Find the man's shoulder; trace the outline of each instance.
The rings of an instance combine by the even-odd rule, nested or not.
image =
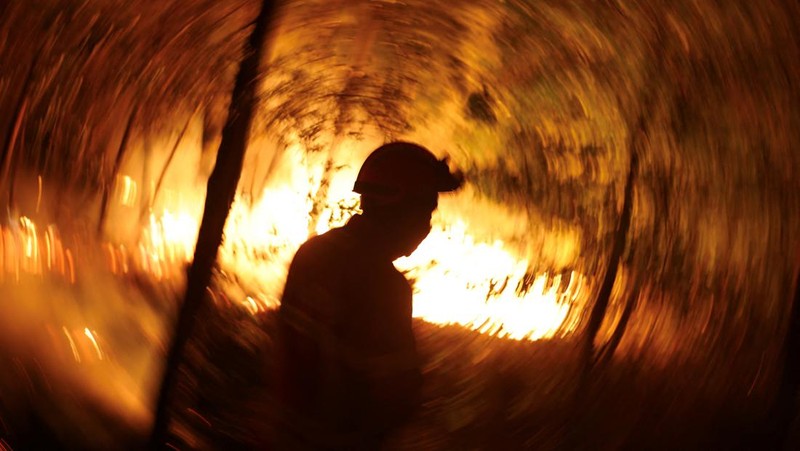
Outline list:
[[[327,257],[334,257],[338,258],[351,252],[353,248],[353,241],[347,232],[342,228],[337,228],[313,237],[307,240],[298,250],[295,259],[311,259],[316,260],[323,259]]]

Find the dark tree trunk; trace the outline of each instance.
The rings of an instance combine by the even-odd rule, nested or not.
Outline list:
[[[168,353],[163,377],[155,412],[155,419],[150,440],[151,447],[156,448],[164,447],[170,422],[169,405],[176,384],[177,370],[181,362],[184,348],[191,334],[199,308],[204,300],[205,293],[222,239],[223,230],[240,178],[248,137],[256,102],[256,89],[260,63],[266,44],[268,29],[276,8],[276,0],[263,0],[262,6],[245,49],[245,54],[236,77],[227,120],[222,132],[222,137],[215,165],[208,181],[206,200],[193,261],[189,271],[185,296],[180,308],[171,346]]]
[[[591,375],[601,353],[596,352],[594,345],[596,337],[607,311],[611,293],[627,241],[631,218],[633,198],[633,189],[638,169],[638,135],[643,132],[640,120],[638,128],[631,133],[630,144],[631,154],[628,174],[624,191],[624,196],[622,210],[617,226],[613,246],[604,278],[591,311],[582,345],[578,381],[572,400],[572,409],[576,415],[573,420],[575,424],[567,438],[567,444],[565,448],[571,449],[584,447],[584,441],[588,439],[589,424],[592,420],[584,407],[590,392]],[[624,328],[615,332],[621,335],[627,325],[627,318],[623,318],[618,327]]]
[[[625,187],[622,211],[618,223],[613,246],[605,276],[590,314],[584,346],[584,372],[588,372],[593,364],[595,359],[594,342],[606,313],[609,304],[611,292],[617,275],[622,255],[625,249],[630,224],[633,198],[633,186],[638,168],[638,160],[635,141],[631,146],[632,150],[629,171]],[[643,131],[639,130],[632,135],[636,136]],[[638,138],[634,137],[634,141]]]
[[[800,389],[800,272],[794,280],[794,295],[790,314],[788,331],[784,341],[784,366],[776,399],[772,412],[768,421],[767,432],[771,440],[764,441],[759,439],[759,443],[771,445],[771,449],[794,449],[798,445],[797,416],[798,389]]]
[[[627,297],[626,303],[617,325],[608,342],[600,349],[596,353],[594,357],[593,364],[595,368],[607,365],[613,356],[623,337],[631,316],[637,304],[641,285],[641,280],[637,277],[633,284],[633,288]]]
[[[594,348],[594,342],[607,310],[611,293],[628,237],[628,231],[630,226],[633,200],[633,185],[637,178],[640,153],[644,150],[643,138],[647,136],[651,117],[657,98],[655,87],[658,83],[663,71],[659,64],[654,64],[649,68],[647,78],[649,82],[643,85],[643,90],[639,93],[638,114],[629,116],[627,128],[629,132],[628,145],[631,154],[628,174],[625,187],[622,212],[618,223],[608,267],[589,318],[586,334],[586,338],[583,344],[583,365],[580,385],[585,385],[589,379],[589,375],[598,357],[597,353]],[[656,41],[653,46],[654,50],[654,61],[661,63],[665,60],[666,50],[666,45],[662,35],[657,34]],[[624,329],[617,332],[624,333]]]

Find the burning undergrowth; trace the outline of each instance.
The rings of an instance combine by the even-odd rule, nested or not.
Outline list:
[[[442,196],[440,208],[433,220],[433,231],[412,256],[397,260],[396,265],[414,282],[414,316],[439,324],[455,324],[514,339],[541,339],[574,332],[581,306],[588,301],[587,278],[573,269],[578,257],[581,235],[574,229],[549,229],[529,224],[524,214],[515,213],[469,189],[454,196]],[[268,142],[250,157],[255,163],[247,168],[229,215],[219,253],[219,282],[230,302],[243,306],[255,313],[277,307],[289,262],[297,248],[311,236],[344,224],[358,209],[358,196],[351,192],[355,168],[371,143],[343,140],[336,160],[307,153],[300,146],[271,150]],[[142,193],[148,189],[136,174],[141,166],[153,163],[133,158],[124,165],[114,187],[108,209],[109,263],[113,268],[126,266],[160,280],[172,277],[191,261],[198,233],[204,189],[181,168],[199,166],[197,149],[190,144],[198,141],[191,130],[181,137],[188,142],[174,155],[174,169],[166,168],[161,191],[153,194],[151,204]],[[537,229],[543,238],[534,248],[528,239]],[[550,270],[541,269],[540,261],[551,261]],[[152,148],[150,155],[155,155],[167,145]],[[263,165],[268,165],[271,171],[263,172]]]
[[[268,435],[269,399],[258,379],[269,374],[271,320],[292,251],[307,237],[338,225],[358,208],[349,195],[354,169],[368,150],[389,139],[412,139],[450,157],[468,173],[468,189],[442,204],[433,235],[415,257],[398,263],[416,283],[416,328],[427,364],[426,405],[415,432],[396,439],[397,446],[427,443],[444,448],[523,446],[554,449],[577,434],[596,447],[652,448],[664,443],[699,445],[706,438],[743,436],[740,426],[760,421],[773,395],[797,268],[797,101],[797,7],[791,2],[654,2],[465,1],[453,6],[421,1],[338,2],[301,0],[288,2],[260,83],[260,101],[238,196],[230,215],[204,322],[195,336],[185,372],[177,436],[190,446],[253,444],[260,432]],[[259,1],[114,2],[58,0],[0,4],[0,58],[0,109],[3,143],[0,176],[3,197],[0,340],[5,371],[0,377],[2,433],[26,443],[105,443],[140,433],[148,411],[167,332],[192,254],[208,178],[244,38]],[[596,380],[579,380],[576,345],[604,273],[615,241],[624,244],[596,350],[605,353]],[[615,238],[623,189],[632,189],[631,228]],[[624,187],[625,180],[635,154],[641,171]]]
[[[110,440],[137,443],[147,429],[153,386],[157,382],[167,326],[171,321],[196,239],[198,207],[191,202],[200,196],[188,189],[176,190],[174,179],[166,184],[162,202],[143,215],[138,199],[140,182],[123,174],[112,191],[105,225],[112,240],[97,241],[91,211],[58,219],[51,214],[53,191],[36,176],[28,186],[19,181],[19,197],[37,200],[21,206],[21,213],[3,226],[2,269],[5,318],[14,320],[2,326],[13,369],[3,380],[3,391],[15,391],[29,382],[33,388],[12,398],[5,411],[10,436],[26,444],[75,443],[103,448]],[[334,191],[315,227],[310,226],[313,184],[302,173],[297,182],[265,187],[263,196],[251,202],[242,194],[233,207],[201,326],[193,337],[181,383],[175,436],[189,447],[255,443],[269,439],[273,404],[269,392],[272,322],[289,260],[299,244],[311,234],[341,224],[358,211],[358,202]],[[447,383],[449,371],[462,359],[479,365],[511,338],[511,343],[569,336],[573,329],[578,302],[585,302],[587,293],[583,277],[569,270],[554,275],[532,273],[530,265],[498,237],[500,232],[513,235],[513,221],[498,207],[455,199],[443,203],[433,235],[413,256],[397,263],[414,283],[416,327],[426,354],[426,370],[434,380],[423,423],[435,418],[433,429],[420,425],[427,435],[469,431],[486,420],[479,412],[480,391],[458,401],[464,385]],[[448,215],[457,215],[459,202],[469,204],[474,218],[492,208],[496,223],[483,218],[472,230],[488,230],[483,241],[474,238],[463,219],[446,221]],[[470,409],[472,419],[459,419],[446,412]],[[449,324],[474,332],[447,332]],[[37,428],[52,431],[52,435],[34,436]],[[487,379],[477,375],[472,383],[478,387]],[[278,173],[303,172],[302,165]],[[497,349],[488,354],[478,348],[487,345]],[[59,408],[48,411],[48,402],[54,402]],[[72,414],[73,410],[89,412],[88,416]],[[480,339],[491,336],[493,345]]]

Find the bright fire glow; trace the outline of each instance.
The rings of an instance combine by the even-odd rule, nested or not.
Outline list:
[[[583,278],[573,271],[568,277],[529,273],[527,261],[514,256],[502,241],[483,242],[470,235],[465,221],[457,218],[451,225],[435,224],[430,235],[411,256],[397,260],[396,266],[414,280],[414,316],[436,324],[458,324],[484,333],[515,339],[537,340],[571,332],[575,325],[565,323],[570,308],[581,293]],[[245,308],[254,313],[277,305],[288,265],[295,251],[309,237],[310,207],[306,193],[286,186],[278,189],[266,188],[257,203],[241,197],[236,198],[225,228],[225,240],[218,254],[223,271],[236,275],[236,279],[256,281],[248,285],[249,292],[237,301]],[[188,263],[191,259],[200,221],[186,213],[177,213],[165,210],[160,216],[151,215],[148,227],[139,246],[145,269],[161,277],[170,265]],[[346,217],[348,213],[329,209],[321,217]],[[319,223],[313,229],[322,234],[330,228],[330,224]]]
[[[574,322],[567,321],[570,309],[583,295],[585,279],[575,272],[555,275],[531,273],[527,260],[514,254],[513,248],[501,240],[480,240],[470,233],[469,223],[465,218],[436,215],[431,233],[411,256],[399,259],[394,264],[414,282],[414,316],[439,325],[457,324],[488,334],[515,339],[535,340],[567,334],[576,328]],[[310,188],[301,184],[287,184],[279,188],[266,187],[257,201],[237,195],[224,230],[225,238],[218,256],[227,298],[254,314],[277,306],[289,263],[296,250],[309,237],[310,229],[320,234],[344,222],[356,210],[348,196],[331,196],[328,206],[312,225]],[[122,275],[132,270],[147,273],[159,280],[175,277],[191,261],[198,232],[200,212],[187,203],[149,215],[139,234],[135,253],[130,253],[124,245],[106,244],[102,250],[112,273]],[[0,280],[19,280],[21,274],[40,276],[49,273],[75,284],[75,264],[72,252],[63,244],[56,226],[39,227],[29,218],[24,216],[0,230]],[[135,187],[129,176],[118,178],[123,186],[118,192],[120,205],[128,205]],[[87,329],[83,332],[93,344],[100,358],[101,352],[92,332]]]
[[[414,315],[436,324],[457,324],[475,329],[485,333],[516,339],[540,339],[571,331],[574,325],[564,325],[571,304],[579,292],[581,278],[572,272],[568,286],[562,287],[562,275],[555,276],[547,288],[548,274],[532,276],[528,273],[527,263],[516,258],[506,250],[503,242],[499,240],[489,243],[476,242],[468,233],[464,221],[458,221],[453,226],[436,228],[412,255],[395,262],[400,269],[405,269],[415,281]]]
[[[93,345],[96,352],[99,360],[103,360],[103,355],[101,350],[92,332],[89,328],[84,328],[84,333],[89,340],[90,340]]]
[[[11,280],[16,282],[20,280],[21,275],[38,276],[48,273],[60,276],[74,282],[74,269],[70,250],[64,246],[57,228],[52,224],[43,229],[35,224],[33,220],[25,216],[21,216],[7,226],[0,225],[0,282]]]

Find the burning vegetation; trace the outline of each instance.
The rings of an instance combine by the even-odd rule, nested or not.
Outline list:
[[[466,173],[466,188],[441,200],[430,235],[413,254],[394,263],[413,284],[415,327],[425,374],[422,411],[389,444],[400,449],[685,447],[786,442],[799,378],[793,373],[796,354],[800,228],[798,133],[798,7],[789,1],[715,3],[466,1],[448,7],[425,1],[191,1],[125,2],[60,0],[0,4],[0,245],[0,427],[0,450],[56,445],[104,449],[121,443],[140,446],[150,430],[159,385],[188,287],[202,290],[170,402],[170,444],[179,448],[258,447],[273,436],[274,317],[291,257],[306,239],[341,225],[360,210],[352,180],[370,150],[391,139],[423,143]],[[206,247],[214,250],[207,284],[193,264]],[[202,237],[203,222],[219,222],[220,246]],[[239,134],[232,127],[248,97],[253,107]],[[238,138],[242,166],[223,166]],[[231,196],[227,206],[214,172],[226,174]],[[264,38],[254,43],[253,22],[264,15]]]

